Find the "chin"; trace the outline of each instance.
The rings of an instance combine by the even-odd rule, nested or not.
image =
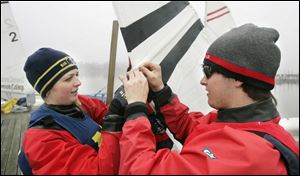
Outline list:
[[[208,102],[209,106],[215,109],[219,109],[219,107],[218,107],[213,103],[208,100]]]

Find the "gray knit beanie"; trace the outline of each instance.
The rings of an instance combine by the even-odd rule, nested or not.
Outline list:
[[[275,44],[279,37],[279,33],[275,29],[259,27],[252,24],[246,24],[239,27],[235,28],[224,34],[212,43],[207,52],[204,61],[204,65],[208,65],[217,71],[225,75],[226,76],[234,78],[253,86],[265,89],[266,90],[270,90],[274,88],[276,73],[280,64],[280,60],[281,56],[279,48]]]

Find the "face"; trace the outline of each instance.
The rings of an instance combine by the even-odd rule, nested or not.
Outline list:
[[[234,96],[235,86],[234,79],[224,77],[222,74],[215,72],[211,70],[205,70],[205,67],[204,70],[204,76],[201,80],[200,84],[206,87],[206,88],[208,99],[208,104],[212,107],[216,109],[220,109],[229,108],[231,105],[231,101]],[[209,71],[211,72],[206,72]]]
[[[73,69],[67,73],[62,77],[61,77],[59,81],[55,83],[55,84],[52,88],[47,94],[45,101],[47,104],[60,105],[70,105],[76,102],[76,101],[78,97],[78,90],[81,83],[78,77],[79,72],[77,69]]]

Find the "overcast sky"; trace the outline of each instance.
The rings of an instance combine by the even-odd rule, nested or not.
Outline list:
[[[19,27],[20,34],[25,48],[26,55],[29,55],[40,47],[52,47],[66,52],[75,58],[76,61],[95,62],[108,62],[109,57],[112,21],[116,19],[112,6],[111,1],[103,2],[73,2],[69,1],[49,2],[45,1],[41,2],[36,1],[32,2],[28,1],[17,2],[11,1],[11,7],[16,21]],[[251,2],[241,2],[237,1],[231,2],[224,2],[229,8],[237,25],[239,25],[250,22],[259,26],[274,27],[279,31],[280,35],[278,44],[281,49],[282,55],[281,65],[279,71],[281,73],[291,72],[295,73],[299,73],[299,1],[290,2],[286,1],[278,2],[265,1]],[[124,43],[122,37],[119,32],[117,62],[127,62],[127,55]],[[190,2],[203,22],[204,13],[204,2]]]

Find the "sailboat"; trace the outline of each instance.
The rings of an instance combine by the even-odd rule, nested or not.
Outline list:
[[[1,1],[1,99],[8,100],[8,99],[26,97],[26,102],[27,106],[32,106],[35,102],[35,91],[28,82],[25,76],[23,69],[24,64],[26,59],[24,50],[18,27],[12,13],[10,5],[8,1]]]

